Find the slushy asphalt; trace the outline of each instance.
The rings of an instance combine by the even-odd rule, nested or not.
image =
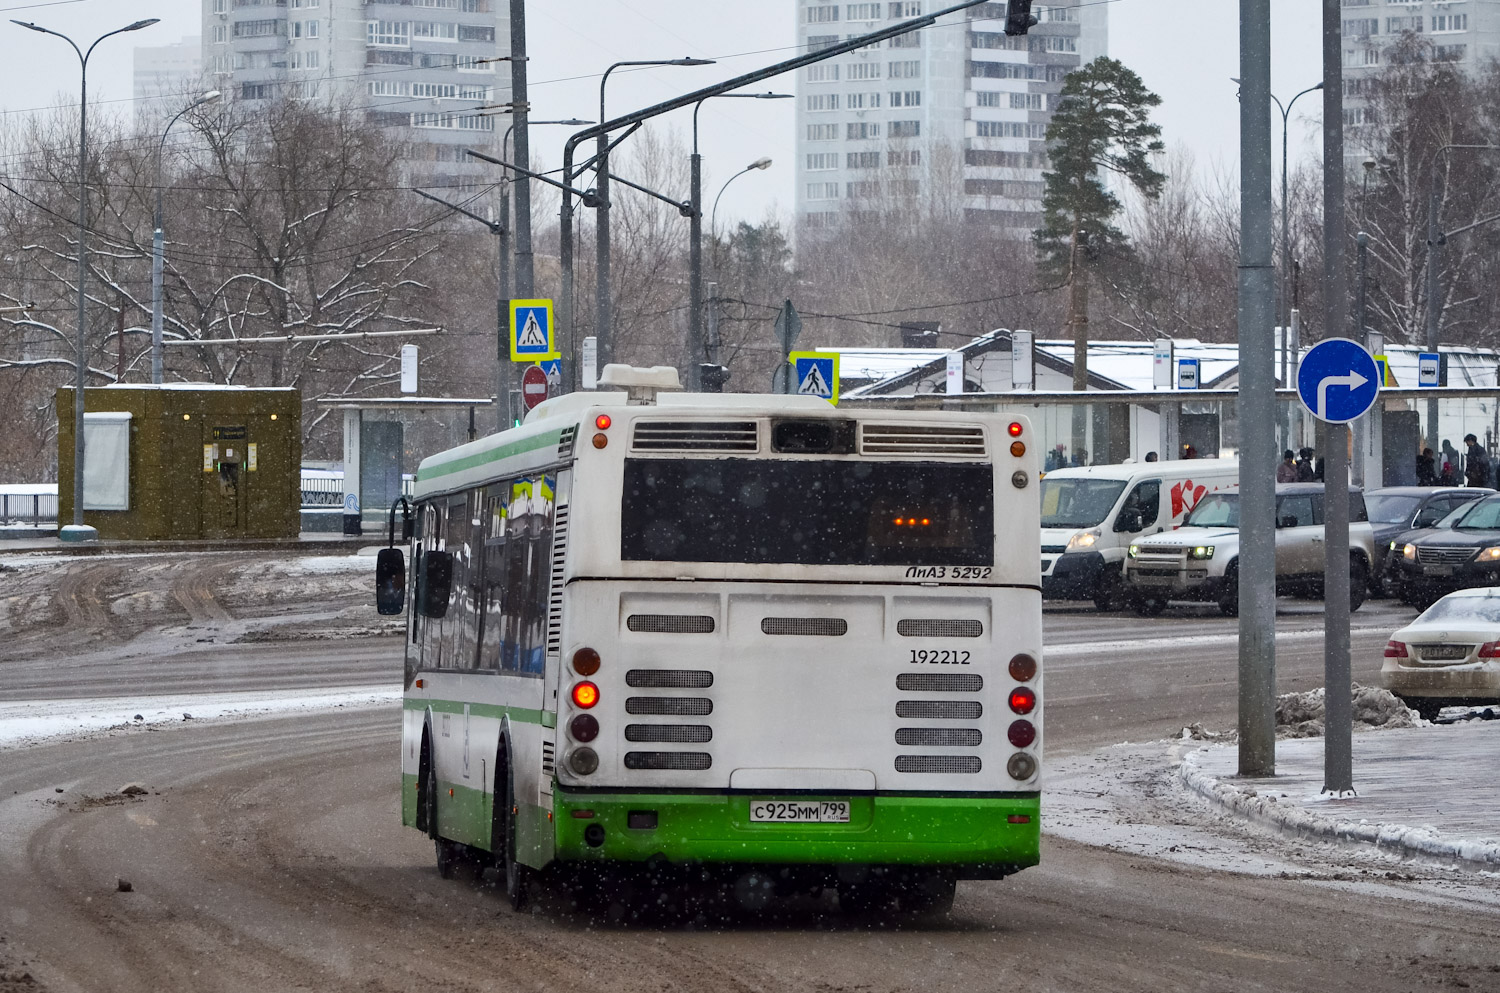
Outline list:
[[[1234,744],[1209,744],[1184,754],[1178,772],[1185,785],[1235,814],[1303,837],[1370,844],[1403,857],[1461,864],[1500,873],[1500,707],[1445,710],[1444,721],[1410,728],[1355,732],[1352,739],[1353,795],[1339,796],[1325,791],[1323,737],[1279,739],[1274,777],[1238,777],[1238,750]],[[1449,715],[1470,714],[1472,719],[1447,721]]]

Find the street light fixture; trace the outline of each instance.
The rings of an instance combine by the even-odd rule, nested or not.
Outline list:
[[[692,121],[691,191],[690,199],[693,209],[690,219],[690,303],[689,326],[689,377],[693,376],[696,369],[696,362],[691,361],[693,355],[706,344],[703,329],[702,268],[701,158],[698,139],[698,114],[704,102],[717,97],[764,100],[794,99],[792,94],[767,92],[746,94],[738,93],[717,94],[697,101],[694,106]]]
[[[87,213],[87,187],[86,178],[87,62],[97,45],[108,37],[145,28],[158,23],[158,17],[140,20],[100,36],[84,51],[68,36],[33,23],[13,19],[12,23],[36,32],[56,36],[67,42],[79,58],[81,70],[80,128],[78,182],[78,229],[77,328],[75,364],[73,490],[73,520],[71,532],[67,527],[59,530],[64,540],[90,541],[98,534],[84,525],[83,514],[84,438],[84,395],[87,367],[87,354],[85,338],[87,256],[86,247]]]
[[[179,119],[194,109],[221,100],[221,93],[217,89],[206,93],[177,113],[164,128],[158,147],[155,165],[155,185],[156,189],[153,242],[152,291],[152,383],[159,386],[163,381],[163,284],[164,252],[162,160],[166,138],[172,127]]]
[[[730,177],[723,185],[715,199],[711,214],[710,233],[717,247],[717,231],[716,218],[718,203],[724,192],[733,181],[748,172],[768,169],[772,164],[770,157],[761,157]],[[712,320],[705,345],[707,365],[720,366],[720,343],[717,331],[717,322]],[[717,261],[714,267],[717,274]]]
[[[597,139],[595,191],[601,203],[596,212],[596,334],[599,362],[601,367],[612,360],[613,344],[609,330],[612,322],[611,305],[610,266],[609,162],[609,134],[601,131]],[[608,67],[600,79],[599,121],[606,122],[605,89],[610,75],[618,68],[626,67],[705,66],[715,64],[714,60],[694,58],[683,58],[668,60],[636,60],[616,62]],[[571,182],[566,175],[563,182]]]

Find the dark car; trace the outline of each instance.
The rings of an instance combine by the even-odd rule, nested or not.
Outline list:
[[[1500,585],[1500,493],[1479,500],[1442,522],[1447,527],[1430,531],[1402,545],[1397,563],[1401,597],[1405,602],[1423,608],[1454,590]]]
[[[1370,521],[1374,532],[1376,561],[1371,576],[1371,591],[1376,596],[1382,594],[1382,579],[1386,577],[1391,543],[1397,540],[1398,548],[1411,539],[1407,532],[1430,528],[1458,508],[1477,499],[1492,495],[1495,491],[1487,488],[1398,486],[1366,490],[1365,499]]]

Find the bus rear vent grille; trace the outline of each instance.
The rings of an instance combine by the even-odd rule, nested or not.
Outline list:
[[[633,614],[627,617],[627,627],[629,631],[643,633],[696,633],[703,634],[712,633],[715,629],[715,619],[710,615]]]
[[[848,624],[845,619],[839,618],[766,617],[761,620],[761,630],[768,635],[833,636],[841,636],[847,634]]]
[[[953,774],[976,774],[981,771],[982,765],[980,757],[975,756],[905,755],[898,755],[895,760],[896,771],[904,773]]]
[[[898,717],[912,719],[977,720],[982,716],[982,705],[979,701],[963,700],[949,701],[903,700],[896,703],[896,713]]]
[[[697,771],[706,770],[711,767],[711,757],[708,753],[696,752],[632,752],[625,753],[624,760],[625,768],[633,770],[674,770]]]
[[[862,425],[860,450],[863,455],[898,454],[953,456],[983,456],[987,453],[983,428],[917,424],[876,424],[866,423]]]
[[[714,677],[712,672],[697,670],[664,670],[634,669],[627,671],[626,680],[628,686],[640,688],[672,688],[705,689],[713,685]]]
[[[645,420],[636,422],[632,444],[633,450],[653,452],[756,452],[759,446],[757,424],[753,421],[705,421],[685,422]]]
[[[706,743],[712,740],[712,728],[704,725],[670,725],[628,724],[625,730],[625,738],[629,742],[678,743]]]
[[[984,684],[982,675],[969,673],[903,673],[898,675],[896,683],[898,690],[918,692],[980,692]]]
[[[946,637],[977,638],[983,635],[983,624],[980,620],[966,619],[904,619],[897,622],[897,631],[900,636],[907,637],[940,638]]]
[[[664,697],[629,697],[626,701],[626,713],[634,715],[663,716],[707,716],[713,712],[713,702],[706,698]]]
[[[555,512],[547,627],[547,656],[554,659],[559,657],[561,638],[564,566],[569,528],[569,507],[565,504],[558,504]]]
[[[564,428],[559,441],[558,456],[559,460],[567,460],[572,457],[577,433],[577,425]]]
[[[979,729],[967,728],[941,728],[913,727],[897,729],[895,736],[896,743],[905,746],[927,746],[978,747],[982,742],[982,734]]]
[[[545,776],[551,776],[555,770],[555,742],[543,741],[542,748],[542,771]]]

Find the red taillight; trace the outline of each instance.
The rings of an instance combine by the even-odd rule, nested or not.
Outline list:
[[[612,424],[612,418],[607,414],[601,414],[596,417],[595,422],[596,428],[600,430],[606,430],[610,428]]]
[[[1384,651],[1384,657],[1389,658],[1404,658],[1408,656],[1407,646],[1402,642],[1394,640],[1389,640]]]
[[[574,704],[583,709],[590,709],[598,703],[600,694],[598,687],[590,681],[582,681],[573,687],[571,696]]]
[[[1022,424],[1018,422],[1011,422],[1008,428],[1009,435],[1013,437],[1018,437],[1022,434],[1024,429]]]
[[[1013,746],[1019,748],[1026,748],[1034,742],[1036,735],[1035,725],[1026,720],[1016,720],[1008,727],[1008,739]]]
[[[1010,692],[1009,699],[1009,705],[1013,712],[1024,715],[1032,712],[1036,704],[1036,695],[1034,691],[1025,687],[1017,687]]]
[[[591,742],[597,737],[600,729],[597,719],[588,714],[581,714],[574,717],[569,725],[570,733],[575,740],[586,743]]]
[[[1500,641],[1486,643],[1480,646],[1477,656],[1478,658],[1489,659],[1500,658]]]
[[[591,676],[597,672],[601,663],[599,653],[594,649],[585,647],[577,650],[573,657],[573,668],[580,676]]]
[[[1009,675],[1018,682],[1026,682],[1032,679],[1036,674],[1038,666],[1037,660],[1030,655],[1022,653],[1013,657],[1009,664]]]

